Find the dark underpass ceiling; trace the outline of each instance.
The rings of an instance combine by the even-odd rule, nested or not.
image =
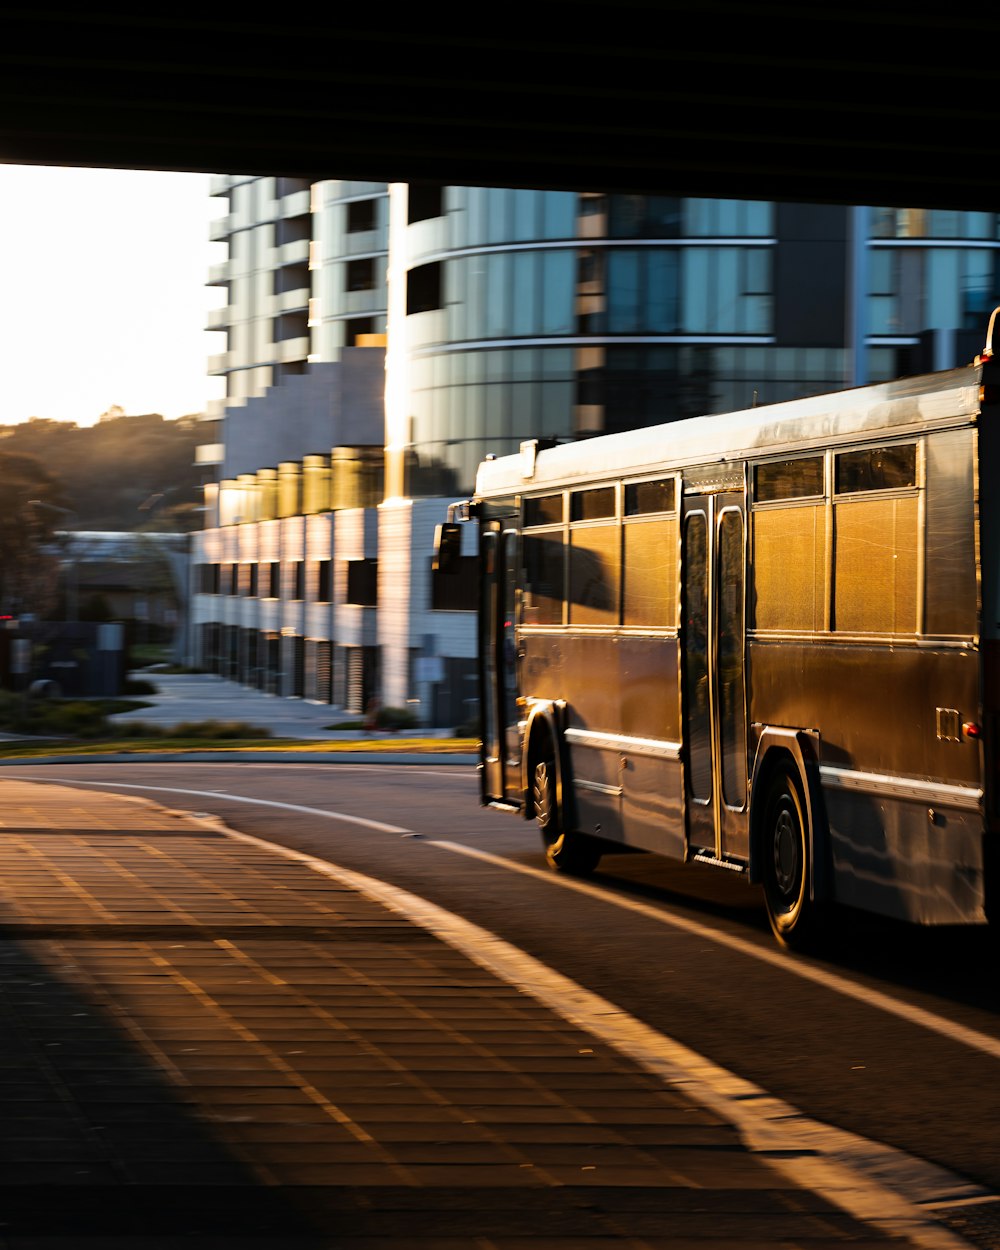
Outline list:
[[[206,7],[199,18],[101,10],[0,7],[0,161],[461,184],[604,190],[873,205],[1000,210],[1000,166],[995,147],[1000,108],[994,67],[999,21],[958,6],[933,11],[894,3],[823,5],[663,2],[572,3],[553,1],[491,9],[489,23],[467,6],[412,6],[395,15],[387,4],[291,8],[285,20],[250,15],[251,8]]]

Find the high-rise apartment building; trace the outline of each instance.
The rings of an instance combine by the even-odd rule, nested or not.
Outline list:
[[[199,658],[232,676],[358,711],[373,692],[388,704],[412,704],[425,722],[459,723],[473,707],[475,637],[471,612],[431,601],[429,567],[433,532],[449,503],[469,492],[482,457],[513,451],[528,438],[559,441],[769,403],[952,364],[973,356],[986,314],[1000,299],[998,214],[442,186],[227,178],[212,185],[230,204],[213,237],[229,239],[230,261],[211,276],[229,287],[229,305],[212,323],[227,330],[228,351],[210,367],[227,378],[218,485],[208,490],[209,524],[198,541],[201,586],[193,611]]]

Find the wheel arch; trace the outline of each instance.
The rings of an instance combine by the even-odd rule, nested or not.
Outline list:
[[[535,763],[546,742],[550,743],[554,762],[556,797],[560,811],[564,811],[564,756],[562,731],[565,709],[565,701],[539,701],[531,701],[528,709],[523,737],[524,746],[521,759],[521,769],[522,813],[525,820],[534,820],[535,814],[531,780]]]
[[[819,770],[819,733],[815,731],[769,726],[756,726],[758,737],[751,776],[749,824],[749,880],[759,884],[763,879],[761,840],[763,812],[769,779],[784,765],[798,781],[804,807],[809,856],[809,898],[816,903],[830,900],[832,893],[832,872],[829,853],[829,840]]]

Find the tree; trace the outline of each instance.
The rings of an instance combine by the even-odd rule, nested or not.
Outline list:
[[[113,405],[93,427],[79,427],[74,423],[35,418],[17,425],[0,428],[0,449],[37,457],[50,472],[65,483],[69,507],[77,514],[80,529],[129,531],[142,527],[163,528],[167,522],[166,507],[179,530],[190,531],[201,527],[201,472],[195,465],[195,447],[204,440],[204,427],[196,415],[168,421],[158,414],[125,416]],[[163,495],[163,503],[153,511],[142,506],[155,495]]]
[[[0,451],[0,612],[6,615],[18,615],[29,612],[41,617],[47,614],[55,603],[59,563],[55,540],[64,496],[62,486],[35,456]]]

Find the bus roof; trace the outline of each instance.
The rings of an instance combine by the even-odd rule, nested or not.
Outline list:
[[[522,452],[482,462],[477,473],[476,496],[489,498],[660,470],[669,471],[689,465],[722,463],[782,453],[795,454],[810,448],[823,449],[860,438],[905,435],[940,426],[967,424],[979,414],[983,364],[977,364],[724,414],[702,416],[635,430],[580,440],[535,452],[533,443],[524,444]]]

